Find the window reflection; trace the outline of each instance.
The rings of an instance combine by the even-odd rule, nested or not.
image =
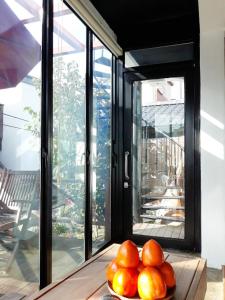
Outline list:
[[[85,187],[85,161],[84,157],[85,149],[85,83],[86,61],[86,27],[68,8],[62,1],[54,1],[54,10],[59,13],[54,16],[54,32],[53,87],[53,179],[52,193],[53,243],[53,263],[52,267],[53,277],[53,281],[62,277],[81,263],[84,259],[84,227]]]
[[[0,279],[1,293],[6,295],[19,292],[22,297],[38,289],[39,283],[39,226],[40,176],[39,172],[40,166],[40,105],[41,61],[42,1],[29,1],[28,6],[22,1],[1,1],[0,18],[0,143]]]
[[[0,242],[0,285],[5,287],[0,293],[19,292],[24,296],[39,288],[39,244],[40,164],[40,117],[41,95],[41,53],[42,31],[42,0],[17,1],[11,0],[2,0],[0,14],[0,59],[1,63],[0,78]],[[85,83],[86,71],[86,44],[87,32],[86,27],[74,14],[62,0],[54,0],[53,55],[53,117],[52,190],[52,225],[53,231],[52,276],[54,281],[62,277],[84,261],[85,193],[86,107]],[[111,181],[111,73],[112,55],[98,39],[94,37],[93,50],[94,75],[93,80],[93,110],[92,147],[92,171],[93,243],[93,253],[105,243],[110,240],[110,230],[111,210],[110,205]]]
[[[92,168],[91,172],[92,182],[92,236],[93,242],[92,247],[94,252],[100,248],[105,243],[110,240],[110,234],[111,226],[110,222],[111,218],[111,152],[111,99],[112,88],[111,86],[112,74],[112,55],[96,37],[94,37],[93,42],[93,92],[93,124],[91,140],[92,144]]]
[[[184,78],[175,77],[141,81],[134,83],[134,91],[133,144],[133,220],[133,234],[170,238],[184,239],[185,235],[185,188],[184,184],[185,164],[185,146],[184,148],[185,134],[184,128],[185,120],[185,113]]]

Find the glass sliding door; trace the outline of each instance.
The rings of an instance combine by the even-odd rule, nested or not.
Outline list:
[[[23,297],[52,281],[57,281],[73,270],[85,260],[92,250],[92,255],[111,239],[111,175],[112,81],[112,54],[75,14],[66,1],[60,0],[47,1],[43,0],[2,0],[0,6],[0,288],[0,296],[18,292]],[[91,218],[86,212],[91,205]],[[50,18],[53,14],[53,33]],[[50,64],[53,53],[53,70]],[[93,44],[87,43],[88,39],[93,40]],[[88,233],[93,236],[88,241]],[[53,36],[53,49],[50,48]],[[44,36],[44,40],[42,54],[42,40]],[[49,225],[52,221],[52,233]],[[53,84],[51,92],[51,78]],[[46,114],[54,112],[52,116]],[[52,205],[52,212],[48,212]]]
[[[176,78],[166,78],[134,82],[133,89],[134,90],[133,97],[133,164],[133,233],[136,234],[156,237],[184,239],[185,225],[185,188],[184,184],[185,152],[184,142],[185,138],[184,127],[185,114],[184,83],[184,78],[178,77]]]
[[[40,191],[40,118],[41,96],[41,56],[42,16],[42,0],[30,1],[26,3],[21,1],[2,0],[0,4],[0,296],[11,297],[7,294],[19,293],[22,297],[38,289],[40,276],[39,267],[39,243]]]
[[[86,91],[85,79],[86,73],[86,27],[61,0],[54,0],[54,32],[53,37],[54,41],[53,66],[53,151],[52,172],[53,176],[52,187],[52,225],[53,229],[52,238],[53,243],[52,266],[52,277],[54,281],[62,277],[84,261],[84,239],[85,217],[85,159],[86,137]]]
[[[195,172],[193,165],[195,158],[195,148],[194,93],[192,82],[192,65],[185,65],[175,64],[168,66],[163,66],[155,68],[145,67],[125,73],[124,144],[124,165],[123,169],[124,175],[124,224],[127,237],[133,239],[138,243],[142,243],[150,238],[155,238],[165,247],[174,247],[182,249],[195,249],[195,212],[197,200],[195,194]]]
[[[111,236],[111,156],[111,122],[112,118],[111,114],[112,96],[112,55],[108,49],[94,36],[93,39],[93,112],[91,142],[91,190],[92,212],[92,253],[96,252],[104,244],[110,240]]]

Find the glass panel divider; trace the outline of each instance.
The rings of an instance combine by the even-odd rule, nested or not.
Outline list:
[[[52,212],[52,193],[51,188],[52,184],[51,169],[52,169],[51,162],[52,147],[51,143],[52,139],[52,134],[53,102],[52,98],[53,90],[52,78],[53,72],[53,0],[47,1],[43,0],[43,18],[42,41],[42,88],[41,95],[42,93],[41,106],[41,190],[40,213],[40,290],[52,282],[52,217],[51,219]]]
[[[89,259],[92,254],[92,211],[91,190],[91,171],[90,173],[91,165],[91,135],[92,125],[93,103],[93,92],[92,94],[93,86],[93,34],[91,30],[87,28],[87,49],[86,58],[87,62],[86,67],[86,193],[85,216],[85,260]]]

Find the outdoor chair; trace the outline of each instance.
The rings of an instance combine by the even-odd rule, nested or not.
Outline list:
[[[3,231],[10,229],[15,223],[16,213],[16,212],[15,208],[11,206],[10,208],[8,199],[9,200],[6,196],[7,184],[8,183],[9,171],[6,169],[0,169],[0,232]]]
[[[15,171],[3,169],[0,169],[0,204],[2,224],[0,227],[0,232],[8,232],[8,234],[12,236],[15,243],[13,250],[7,264],[6,270],[9,270],[15,258],[20,245],[28,247],[32,244],[32,239],[39,234],[39,223],[40,213],[39,209],[40,199],[40,171]],[[54,213],[53,214],[53,222],[56,221],[54,216],[58,209],[66,205],[66,201],[72,198],[64,190],[57,186],[55,182],[52,183],[52,204]],[[61,217],[57,217],[57,221],[64,223],[69,222]]]
[[[0,232],[5,232],[11,230],[15,239],[15,245],[13,249],[12,253],[7,265],[7,270],[9,269],[14,259],[20,243],[22,241],[28,240],[35,235],[35,231],[29,231],[29,227],[38,226],[38,221],[39,217],[34,212],[39,210],[39,171],[16,171],[1,169],[0,172],[0,199],[1,217]],[[30,223],[34,222],[34,224]]]
[[[9,206],[9,200],[6,195],[7,195],[7,191],[6,193],[7,187],[9,174],[9,170],[5,169],[0,169],[0,208],[1,214],[10,213],[13,211]]]

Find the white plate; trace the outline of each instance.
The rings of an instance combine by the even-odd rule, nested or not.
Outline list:
[[[122,300],[131,300],[129,299],[136,300],[141,300],[141,298],[139,297],[135,297],[129,298],[122,296],[121,296],[117,294],[113,291],[111,282],[108,281],[107,284],[109,292],[113,295],[114,295],[118,297]],[[162,300],[167,300],[172,299],[175,293],[175,291],[176,287],[175,287],[171,289],[169,289],[167,290],[167,294],[165,298],[161,299]]]

